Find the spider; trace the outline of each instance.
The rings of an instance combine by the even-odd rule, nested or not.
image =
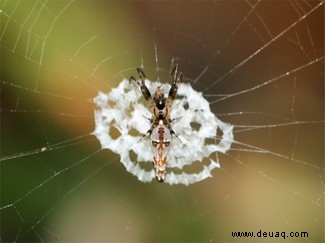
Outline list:
[[[176,135],[171,126],[172,121],[170,117],[171,105],[177,94],[178,86],[182,79],[182,73],[178,71],[180,66],[177,63],[172,70],[171,74],[172,80],[172,85],[169,91],[168,99],[166,99],[159,86],[155,91],[154,96],[152,96],[149,90],[145,84],[146,76],[141,68],[137,68],[137,71],[140,77],[141,81],[135,79],[132,75],[129,82],[134,81],[140,86],[140,89],[144,97],[148,102],[150,106],[152,112],[152,116],[150,120],[151,126],[150,128],[144,136],[149,135],[152,143],[153,157],[153,162],[155,169],[156,177],[159,182],[163,182],[165,178],[166,170],[166,164],[167,156],[169,149],[172,135]]]

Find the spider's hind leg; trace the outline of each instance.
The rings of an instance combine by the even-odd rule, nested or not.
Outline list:
[[[155,125],[156,124],[152,124],[152,125],[148,131],[143,135],[142,136],[138,141],[138,142],[142,141],[148,134],[150,136],[152,132]],[[148,118],[146,118],[150,120],[152,119]]]
[[[183,144],[184,144],[174,131],[171,126],[170,122],[174,121],[175,119],[171,120],[168,120],[170,121],[166,123],[167,127],[169,130],[172,136],[173,134],[179,141],[180,142]]]

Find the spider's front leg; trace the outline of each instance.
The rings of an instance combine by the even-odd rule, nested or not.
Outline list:
[[[131,76],[129,80],[131,83],[131,81],[135,81],[140,87],[140,89],[145,99],[149,102],[150,106],[152,105],[153,101],[151,94],[149,90],[145,84],[145,81],[146,77],[144,73],[141,68],[137,68],[137,71],[140,77],[141,81],[134,78],[134,76]],[[148,119],[152,124],[149,130],[141,137],[139,141],[140,141],[145,137],[148,135],[152,135],[151,134],[155,125],[155,123],[153,123],[153,119],[151,118],[145,118]]]
[[[140,89],[145,99],[151,104],[152,100],[152,98],[151,94],[149,90],[145,84],[145,79],[146,77],[144,73],[141,68],[137,68],[137,71],[141,79],[141,84],[139,80],[136,80],[132,75],[129,80],[130,82],[135,81],[140,87]]]
[[[176,64],[171,73],[171,75],[173,79],[173,83],[169,92],[168,101],[169,99],[170,105],[175,98],[178,90],[179,83],[181,82],[182,78],[182,72],[178,73],[179,66],[180,65]]]

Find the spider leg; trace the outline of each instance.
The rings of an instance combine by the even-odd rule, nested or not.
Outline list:
[[[172,128],[170,122],[171,122],[176,119],[170,120],[170,118],[168,122],[166,122],[167,127],[169,130],[171,134],[171,135],[175,135],[176,138],[183,144],[184,144],[177,135]]]
[[[153,123],[150,128],[138,141],[139,142],[143,140],[147,135],[151,135],[152,132],[154,127],[156,126],[156,123]],[[147,118],[150,120],[153,120],[151,119]]]
[[[149,90],[145,84],[145,79],[146,77],[144,73],[141,68],[137,68],[137,71],[141,79],[141,83],[138,79],[137,81],[132,75],[129,80],[130,82],[135,81],[140,87],[140,89],[145,99],[151,103],[152,99],[152,98],[151,94]]]
[[[148,120],[149,121],[151,122],[149,123],[153,123],[153,118],[149,118],[145,116],[142,114],[142,117]]]
[[[174,81],[176,78],[177,73],[178,73],[179,66],[177,63],[173,68],[171,72],[171,75],[173,78]]]
[[[134,76],[131,76],[129,79],[129,83],[131,83],[132,81],[136,81],[134,82],[138,83]]]
[[[181,119],[183,117],[178,117],[176,118],[170,119],[169,122],[172,123],[176,121]]]
[[[177,135],[173,130],[170,130],[172,136],[173,134],[182,145],[185,145],[185,143],[183,143],[183,142]]]
[[[137,68],[137,71],[142,81],[144,81],[146,77],[142,69],[141,68]]]
[[[141,91],[143,95],[147,101],[151,101],[152,99],[151,93],[150,92],[145,84],[145,81],[146,77],[144,73],[141,68],[137,68],[137,71],[141,79],[141,85],[140,82],[137,82],[140,86]]]
[[[181,83],[182,77],[182,72],[178,73],[179,66],[180,65],[176,64],[171,73],[171,77],[173,78],[173,83],[169,92],[169,94],[168,98],[170,101],[171,104],[174,99],[175,99],[177,92],[180,81]]]
[[[141,142],[149,133],[149,131],[141,137],[138,141],[139,142]]]

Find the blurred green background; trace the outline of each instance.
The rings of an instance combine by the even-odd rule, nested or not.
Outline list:
[[[231,231],[308,231],[309,239],[291,238],[285,242],[324,242],[324,203],[323,198],[324,164],[324,6],[318,1],[118,1],[1,1],[1,230],[1,242],[64,241],[68,242],[165,241],[231,242],[244,240],[231,238]],[[192,186],[172,186],[154,182],[145,185],[126,172],[117,155],[101,148],[95,137],[90,134],[94,129],[93,113],[95,108],[91,100],[100,91],[107,92],[122,80],[136,74],[136,67],[143,66],[149,79],[168,83],[171,63],[179,63],[184,75],[184,82],[190,83],[211,102],[211,109],[221,120],[235,125],[235,143],[229,154],[218,154],[222,169],[213,171],[213,177]],[[216,103],[220,97],[247,89],[251,91]],[[254,129],[248,125],[275,125]],[[283,239],[267,238],[254,240],[277,241]],[[270,84],[258,87],[269,80]]]

